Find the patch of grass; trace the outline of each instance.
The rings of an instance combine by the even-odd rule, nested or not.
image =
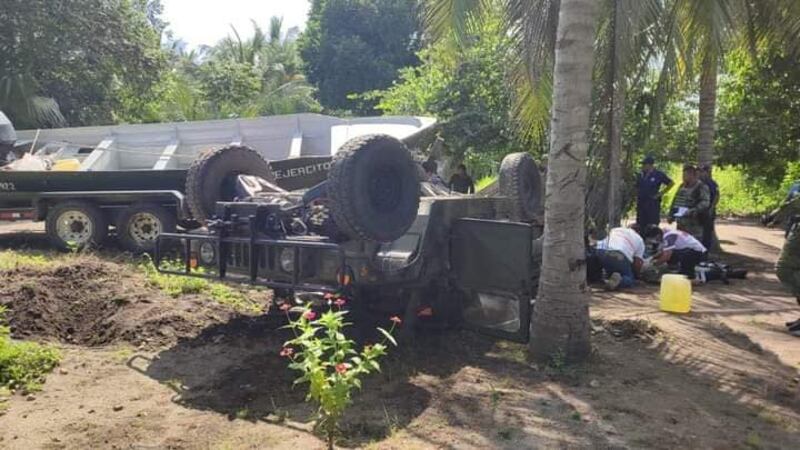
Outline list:
[[[505,341],[499,341],[494,345],[499,357],[523,364],[527,364],[527,349],[526,345]]]
[[[0,251],[0,270],[12,270],[21,267],[29,267],[42,268],[50,266],[54,263],[53,259],[43,254],[30,253],[11,250]]]
[[[208,294],[217,302],[221,304],[230,306],[238,311],[251,312],[255,313],[261,311],[261,306],[257,303],[247,298],[247,296],[241,292],[221,283],[209,283]]]
[[[478,192],[485,188],[497,180],[498,176],[487,176],[480,178],[475,184],[475,188],[476,192]]]
[[[245,408],[240,409],[235,412],[235,416],[237,419],[246,420],[250,417],[251,413],[249,409],[245,407]]]
[[[135,353],[135,349],[133,347],[126,345],[122,345],[114,351],[112,357],[117,361],[124,364],[128,362]]]
[[[8,388],[0,386],[0,416],[2,416],[9,407],[8,402],[10,398],[11,394],[10,390]]]
[[[757,448],[762,448],[762,444],[760,436],[755,432],[750,432],[747,437],[745,441],[746,446],[750,448],[759,449]]]
[[[151,259],[145,258],[138,266],[144,273],[148,282],[155,287],[173,297],[195,294],[206,294],[216,302],[242,312],[258,312],[262,309],[259,304],[249,299],[245,294],[238,290],[222,283],[210,281],[206,279],[160,273]],[[171,264],[166,263],[165,267],[179,270],[183,267],[176,263]]]
[[[31,342],[22,342],[14,341],[9,337],[10,331],[5,324],[5,308],[0,305],[0,387],[33,391],[39,390],[46,374],[52,371],[58,364],[61,358],[60,354],[56,348]]]
[[[179,276],[161,273],[157,269],[151,258],[146,258],[138,265],[144,273],[148,282],[155,287],[173,297],[190,294],[198,294],[208,289],[209,282],[204,279],[185,276]]]
[[[792,432],[796,431],[796,426],[793,420],[775,411],[764,409],[758,413],[756,417],[772,425],[777,426],[787,431]]]
[[[582,417],[581,416],[580,412],[576,411],[575,411],[571,414],[570,418],[575,421],[580,421]]]

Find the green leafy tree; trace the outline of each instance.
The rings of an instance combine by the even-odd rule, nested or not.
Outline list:
[[[250,103],[252,99],[261,93],[261,79],[254,66],[244,62],[223,59],[210,61],[201,66],[201,83],[203,91],[218,117],[232,117],[246,105]]]
[[[510,75],[507,69],[512,59],[510,41],[504,32],[501,18],[497,15],[487,18],[476,31],[471,41],[453,51],[455,43],[452,38],[437,42],[418,53],[420,66],[402,69],[398,80],[389,90],[370,92],[366,97],[380,99],[376,108],[390,115],[433,115],[442,122],[442,136],[449,154],[458,161],[465,160],[472,174],[479,176],[489,175],[497,169],[496,161],[506,154],[532,147],[512,121],[513,95],[507,88]],[[540,145],[540,153],[544,146]]]
[[[714,143],[717,102],[718,74],[726,55],[738,51],[747,51],[754,59],[767,45],[778,44],[793,52],[797,51],[797,44],[800,40],[800,2],[791,0],[672,0],[668,4],[670,13],[665,20],[670,25],[668,49],[673,50],[666,58],[680,61],[677,67],[686,68],[683,72],[675,71],[673,76],[693,79],[693,74],[699,74],[698,161],[708,165],[714,161]]]
[[[129,100],[149,98],[152,86],[160,79],[165,60],[160,44],[160,32],[150,20],[157,16],[159,2],[135,0],[5,0],[0,11],[0,85],[0,105],[20,127],[60,125],[66,122],[72,125],[113,123],[128,107],[137,108],[137,103]]]
[[[771,186],[777,186],[786,175],[788,163],[800,160],[800,84],[800,69],[797,65],[796,58],[778,48],[773,48],[759,54],[756,60],[741,52],[730,56],[727,61],[728,73],[720,85],[721,98],[718,124],[719,128],[717,140],[721,164],[747,165],[751,175],[771,181]]]
[[[360,100],[352,95],[389,87],[397,75],[399,69],[416,64],[415,52],[418,46],[419,28],[417,17],[417,0],[313,0],[306,30],[300,41],[300,54],[305,64],[304,70],[308,80],[318,88],[318,98],[324,107],[334,110],[348,110],[361,114],[373,113],[374,102]]]

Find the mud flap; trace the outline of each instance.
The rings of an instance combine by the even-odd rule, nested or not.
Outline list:
[[[539,265],[534,263],[533,252],[534,229],[530,224],[502,221],[471,219],[461,219],[455,222],[452,229],[450,251],[451,277],[463,300],[462,316],[465,327],[480,333],[518,342],[528,342],[531,305],[538,279]]]

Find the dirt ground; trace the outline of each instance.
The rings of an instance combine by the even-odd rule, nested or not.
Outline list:
[[[739,222],[727,222],[718,226],[726,261],[751,270],[748,280],[698,287],[692,313],[680,316],[658,312],[657,287],[642,285],[626,293],[595,292],[592,301],[594,357],[581,367],[564,366],[558,360],[545,367],[526,363],[524,346],[498,341],[462,331],[422,334],[416,341],[395,351],[386,362],[383,373],[368,380],[346,419],[342,447],[384,449],[465,448],[797,448],[800,433],[800,341],[784,332],[783,322],[800,317],[800,307],[781,289],[772,268],[782,243],[782,233]],[[279,322],[259,315],[241,315],[197,297],[173,299],[141,284],[143,280],[120,269],[118,262],[100,257],[77,271],[76,284],[58,289],[56,269],[27,273],[12,270],[0,273],[0,301],[20,308],[10,316],[17,335],[58,340],[65,360],[33,398],[14,394],[0,417],[0,448],[17,449],[105,448],[152,449],[324,448],[323,442],[311,432],[312,409],[303,402],[302,390],[290,388],[293,376],[277,353],[284,339]],[[0,231],[0,248],[35,245],[43,239],[37,230],[18,226]],[[86,302],[99,302],[103,307],[85,308]]]

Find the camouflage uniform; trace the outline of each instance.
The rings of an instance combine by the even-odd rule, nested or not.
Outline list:
[[[703,181],[698,181],[691,186],[681,185],[673,200],[670,210],[670,215],[672,215],[681,207],[688,208],[689,211],[682,217],[677,217],[677,228],[690,234],[697,239],[703,241],[703,236],[704,226],[707,220],[711,204],[710,191],[707,185]]]
[[[768,221],[770,225],[775,225],[788,224],[789,220],[792,216],[800,214],[800,197],[795,197],[786,200],[775,210],[768,216]]]
[[[777,276],[782,283],[800,300],[800,223],[795,223],[792,227],[787,237],[776,265]]]

